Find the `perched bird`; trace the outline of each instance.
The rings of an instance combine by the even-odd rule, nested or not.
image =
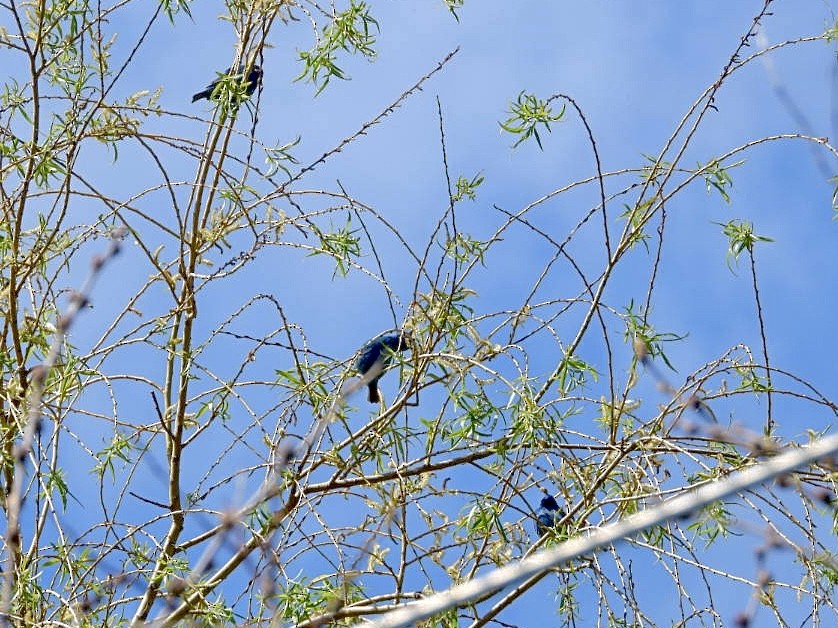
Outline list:
[[[378,381],[392,361],[395,353],[410,350],[411,337],[405,332],[398,331],[394,333],[388,332],[380,335],[368,342],[361,350],[360,354],[355,363],[355,368],[363,378],[371,374],[371,379],[366,383],[369,390],[369,401],[377,404],[380,400],[378,388]]]
[[[193,95],[192,100],[193,103],[201,99],[205,99],[210,100],[215,89],[219,84],[223,78],[228,76],[238,82],[246,82],[246,88],[245,92],[247,96],[251,96],[262,82],[263,71],[259,65],[253,65],[245,78],[245,64],[240,64],[235,74],[232,67],[221,73],[218,78],[210,83],[204,90]]]
[[[554,498],[545,492],[545,496],[541,499],[539,508],[536,513],[536,532],[539,538],[551,529],[555,528],[558,523],[563,516],[563,512]]]

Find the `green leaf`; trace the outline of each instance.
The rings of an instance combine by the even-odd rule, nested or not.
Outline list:
[[[57,492],[61,500],[63,508],[66,510],[67,504],[67,496],[72,497],[75,501],[81,505],[81,502],[70,492],[63,469],[57,468],[50,471],[43,475],[47,493]]]
[[[550,123],[562,120],[567,106],[563,105],[558,113],[554,114],[550,105],[550,100],[542,100],[532,94],[521,91],[515,102],[511,103],[508,112],[511,116],[499,125],[505,131],[520,136],[513,145],[514,148],[534,136],[539,148],[543,150],[542,142],[538,130],[539,125],[543,126],[547,131],[551,132]]]
[[[751,253],[756,242],[773,242],[774,240],[768,237],[759,235],[754,233],[752,223],[740,220],[732,220],[726,223],[713,223],[722,226],[724,235],[729,239],[729,247],[726,257],[728,266],[733,273],[732,261],[737,262],[742,252],[747,251]]]
[[[476,200],[476,189],[483,183],[485,178],[479,173],[470,180],[460,175],[456,182],[456,190],[452,196],[452,202],[458,202],[464,198],[468,198],[473,201]]]
[[[704,166],[698,164],[697,172],[701,173],[705,181],[706,188],[709,193],[715,189],[727,204],[731,202],[729,191],[733,184],[732,179],[728,173],[729,169],[737,167],[743,164],[744,160],[735,163],[727,167],[722,167],[718,160],[713,160]]]
[[[557,371],[557,381],[561,391],[565,395],[578,388],[583,388],[590,378],[595,382],[598,381],[598,373],[594,367],[590,365],[580,358],[573,355],[565,355],[561,362]]]
[[[456,21],[459,22],[459,17],[456,11],[464,6],[464,0],[443,0],[443,1]]]
[[[331,232],[325,232],[312,225],[312,229],[320,240],[320,248],[311,252],[308,256],[321,255],[327,255],[332,257],[337,264],[333,273],[333,278],[338,274],[344,277],[348,275],[353,258],[361,257],[360,237],[354,235],[360,231],[351,229],[351,215],[347,215],[346,226]]]
[[[112,479],[115,479],[115,461],[120,460],[125,463],[130,463],[131,460],[129,456],[132,446],[127,438],[118,433],[114,433],[111,443],[95,455],[99,462],[92,468],[101,478],[107,470],[110,472]]]
[[[300,143],[302,137],[298,136],[295,139],[283,145],[274,147],[264,147],[265,155],[265,161],[269,169],[265,176],[270,178],[280,170],[282,170],[291,179],[291,173],[289,167],[284,164],[296,164],[300,162],[291,154],[291,150]]]
[[[161,4],[164,11],[172,24],[176,15],[179,13],[184,13],[191,19],[192,17],[191,10],[189,5],[192,0],[161,0]]]
[[[663,343],[683,340],[686,336],[668,332],[659,332],[638,313],[634,311],[634,304],[633,299],[625,309],[624,320],[626,327],[624,335],[624,341],[643,345],[650,356],[655,357],[660,357],[671,370],[676,371],[661,347]]]
[[[705,541],[708,548],[720,535],[724,539],[731,533],[731,529],[735,522],[735,518],[729,511],[726,504],[720,500],[704,507],[697,516],[697,520],[688,526],[688,529],[694,532],[697,536]]]
[[[332,78],[346,79],[345,72],[335,63],[339,49],[352,54],[360,54],[370,60],[374,60],[376,53],[373,47],[377,40],[372,30],[379,31],[378,23],[372,16],[365,2],[351,1],[350,5],[345,11],[335,14],[330,24],[323,29],[322,36],[312,50],[299,53],[299,57],[304,66],[303,71],[295,80],[308,80],[318,87],[316,92],[318,96],[326,87]]]

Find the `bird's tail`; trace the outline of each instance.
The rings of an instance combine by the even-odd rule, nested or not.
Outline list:
[[[369,394],[368,399],[370,403],[380,403],[380,398],[379,391],[377,386],[377,382],[370,382],[368,385]]]
[[[209,99],[210,95],[211,95],[211,91],[205,90],[192,95],[192,101],[193,103],[199,100],[204,98]]]

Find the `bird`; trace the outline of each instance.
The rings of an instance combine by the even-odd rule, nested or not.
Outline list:
[[[230,67],[222,73],[219,73],[219,77],[207,85],[205,89],[193,95],[192,100],[193,103],[201,99],[211,100],[214,91],[224,77],[230,77],[240,83],[245,81],[245,72],[246,68],[245,64],[240,64],[236,72]],[[263,72],[262,68],[258,65],[253,65],[249,72],[247,73],[245,94],[250,97],[262,82]]]
[[[384,372],[391,363],[396,352],[401,352],[410,349],[411,341],[410,335],[402,331],[385,332],[371,340],[360,350],[360,354],[355,363],[355,368],[363,378],[371,376],[367,384],[369,392],[368,398],[370,403],[380,403],[380,397],[378,387],[378,381]]]
[[[564,514],[553,496],[550,495],[545,492],[545,496],[541,499],[539,508],[536,513],[536,534],[540,537],[552,529],[554,529]]]

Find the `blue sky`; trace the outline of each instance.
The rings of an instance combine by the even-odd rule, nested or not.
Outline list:
[[[543,137],[543,152],[532,141],[512,150],[513,138],[499,130],[509,103],[522,89],[543,97],[562,92],[578,101],[595,136],[604,172],[645,165],[643,155],[656,155],[690,105],[716,79],[762,3],[754,1],[545,3],[529,1],[467,0],[456,22],[440,0],[420,2],[377,2],[371,7],[380,27],[375,64],[354,57],[342,60],[351,81],[334,81],[319,97],[310,84],[293,81],[301,69],[296,55],[313,42],[306,20],[275,30],[264,53],[265,84],[260,96],[258,137],[268,145],[302,138],[294,156],[308,164],[377,114],[457,46],[460,52],[414,96],[370,132],[306,178],[296,189],[335,190],[338,179],[349,193],[387,218],[412,246],[421,249],[448,203],[441,156],[437,97],[443,114],[447,157],[452,176],[485,176],[476,201],[459,205],[460,226],[477,237],[488,237],[505,218],[493,205],[515,212],[549,192],[596,172],[584,128],[572,110]],[[735,218],[754,222],[755,231],[776,241],[757,245],[757,266],[772,363],[808,380],[831,399],[837,394],[834,375],[837,247],[830,186],[804,141],[790,139],[762,144],[746,153],[746,163],[734,169],[730,205],[696,181],[668,205],[667,237],[651,321],[658,330],[689,335],[668,349],[678,380],[741,342],[761,356],[749,270],[745,259],[731,272],[719,223]],[[417,268],[394,237],[374,224],[372,231],[396,300],[394,321],[384,289],[366,275],[353,271],[346,280],[331,281],[333,265],[322,257],[306,257],[296,250],[264,251],[264,259],[203,301],[198,327],[207,334],[256,293],[276,295],[290,319],[303,327],[311,348],[336,360],[347,360],[364,340],[401,322],[411,298]],[[210,105],[188,101],[235,56],[235,37],[214,1],[193,7],[193,21],[181,18],[174,27],[161,23],[150,33],[144,53],[115,90],[115,97],[161,86],[163,109],[207,117]],[[757,61],[729,78],[687,152],[681,166],[694,167],[745,143],[772,134],[802,132],[772,90],[765,67]],[[554,250],[522,228],[512,228],[487,257],[487,270],[474,273],[475,306],[485,313],[517,307]],[[819,40],[781,50],[771,58],[784,85],[810,121],[813,135],[833,137],[835,47]],[[99,289],[107,295],[72,336],[76,346],[87,347],[99,336],[98,321],[119,308],[149,277],[140,254],[130,247],[104,275]],[[763,31],[770,43],[821,33],[832,21],[832,4],[821,0],[778,1]],[[560,239],[599,198],[594,186],[549,201],[528,215],[535,225]],[[646,298],[651,258],[638,248],[613,278],[605,300],[617,309]],[[137,147],[124,147],[120,166],[101,184],[118,196],[146,188],[155,170]],[[783,399],[775,412],[784,435],[799,438],[807,428],[827,429],[831,416]],[[568,249],[589,274],[604,263],[600,227],[588,226]],[[545,604],[515,606],[500,619],[523,626],[551,613],[550,586],[544,583],[525,599],[546,599]],[[733,401],[713,408],[722,420],[732,419],[758,431],[764,420],[765,404]],[[114,57],[125,56],[146,8],[134,5],[112,23],[119,35]],[[167,117],[148,119],[146,128],[203,140],[204,121]],[[574,298],[581,291],[578,279],[563,266],[538,293],[541,298]],[[609,336],[614,349],[617,386],[624,385],[630,352],[617,319],[610,319]],[[268,304],[245,316],[239,326],[257,337],[279,326]],[[148,401],[126,394],[122,419],[145,424],[153,419]],[[741,608],[747,587],[720,591],[717,610],[726,618]],[[162,376],[147,349],[138,348],[131,368],[153,379]],[[754,542],[730,543],[720,561],[751,562]],[[556,362],[557,346],[546,346],[532,357],[533,369],[545,376]],[[225,360],[236,343],[220,343],[204,357],[226,375]],[[255,463],[245,447],[224,459],[225,472]],[[146,211],[170,218],[163,195],[150,195],[141,201]],[[172,176],[190,182],[192,162],[173,155]],[[581,346],[586,359],[604,371],[600,341]],[[253,377],[269,378],[284,358],[276,351],[276,362],[255,365]],[[610,204],[612,237],[622,228],[616,218],[631,195]],[[667,600],[649,600],[662,620],[676,617]],[[607,180],[609,194],[638,180],[634,174]],[[261,394],[248,401],[263,411],[275,401]],[[658,401],[651,381],[644,387],[651,410]],[[397,392],[392,375],[382,387],[389,399]],[[153,292],[143,303],[152,311],[161,303]],[[591,417],[581,416],[572,427],[584,431]],[[821,148],[825,162],[834,174],[835,160]],[[224,442],[207,443],[207,451],[224,450]],[[561,332],[571,335],[575,313]],[[110,402],[102,398],[101,410],[108,414]],[[174,245],[160,237],[165,253]],[[236,248],[216,258],[222,264]],[[300,432],[310,417],[299,416]]]

